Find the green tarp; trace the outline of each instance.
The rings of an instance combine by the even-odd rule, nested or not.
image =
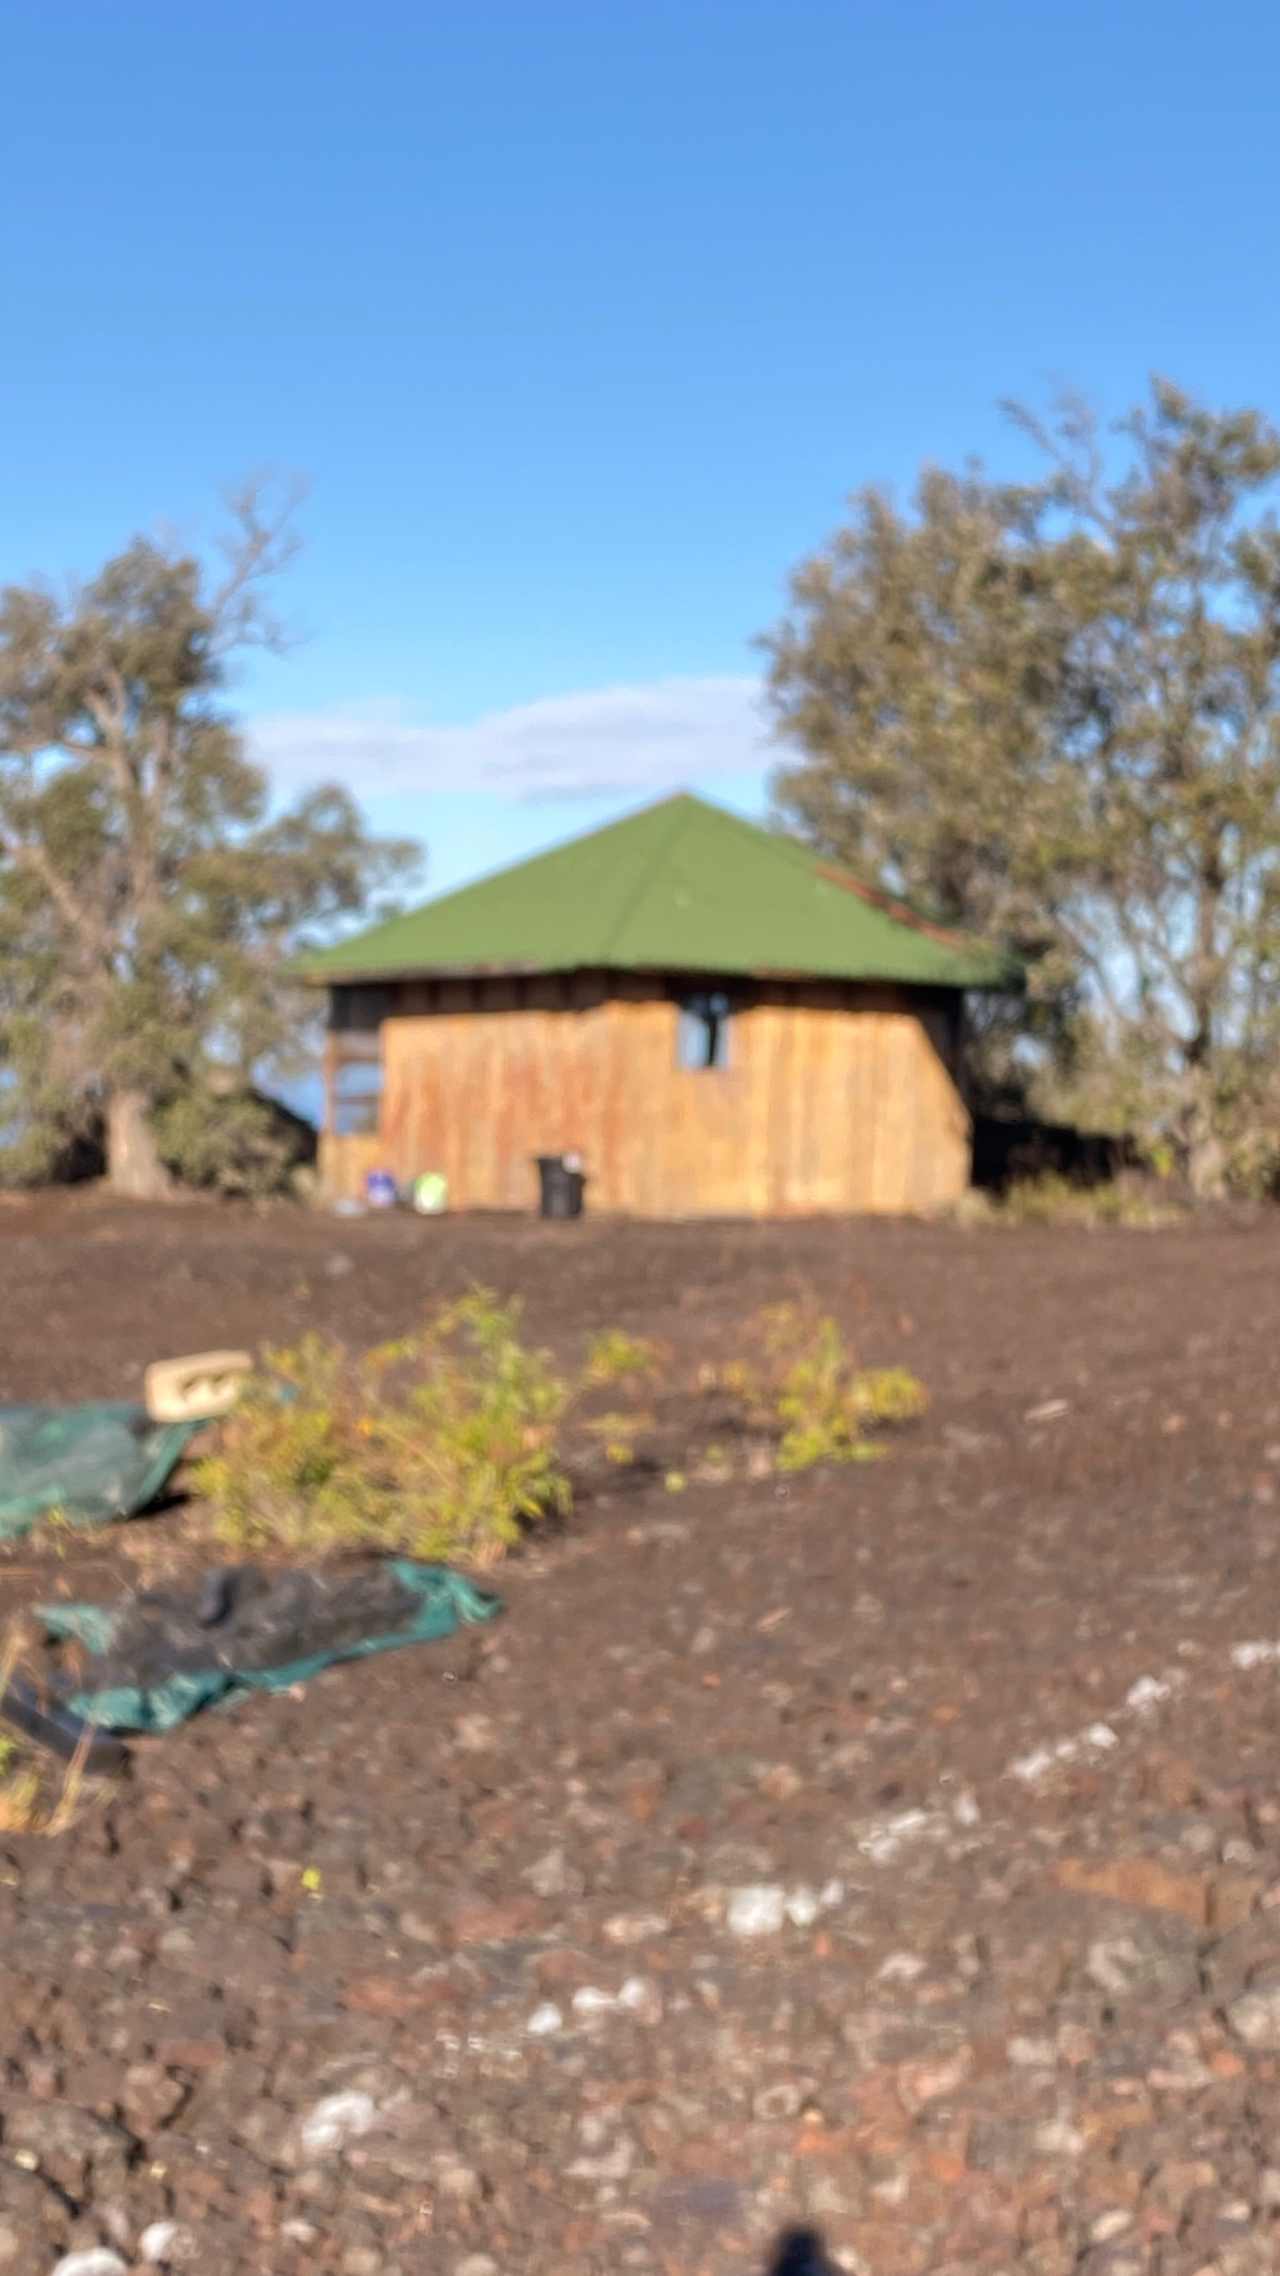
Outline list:
[[[202,1422],[156,1423],[141,1405],[124,1402],[100,1402],[66,1406],[0,1406],[0,1540],[15,1538],[55,1510],[79,1524],[95,1524],[135,1514],[161,1495],[193,1437],[206,1425]]]
[[[90,1681],[63,1702],[72,1712],[104,1729],[149,1733],[165,1732],[213,1703],[228,1703],[250,1691],[280,1692],[311,1678],[327,1666],[415,1643],[442,1639],[463,1624],[487,1620],[501,1609],[499,1600],[448,1569],[404,1559],[388,1559],[378,1568],[396,1589],[398,1620],[394,1629],[340,1637],[307,1649],[305,1613],[293,1628],[292,1656],[273,1665],[238,1663],[233,1633],[214,1624],[194,1650],[188,1638],[171,1655],[176,1665],[157,1664],[155,1645],[146,1639],[144,1621],[136,1677],[116,1663],[107,1686],[95,1689]],[[117,1655],[130,1625],[136,1638],[138,1599],[131,1605],[107,1609],[86,1604],[45,1605],[36,1612],[51,1637],[76,1640],[92,1656]],[[329,1629],[334,1632],[333,1610],[342,1611],[340,1591],[331,1584]],[[323,1617],[314,1620],[314,1633],[319,1639],[326,1624]],[[351,1601],[358,1606],[358,1581],[352,1581]]]

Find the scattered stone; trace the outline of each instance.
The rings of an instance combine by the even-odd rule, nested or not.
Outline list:
[[[948,2056],[903,2066],[898,2075],[898,2087],[904,2106],[914,2114],[930,2103],[954,2095],[968,2078],[973,2066],[973,2049],[964,2044]]]
[[[799,2115],[804,2103],[803,2090],[794,2081],[781,2081],[758,2091],[753,2100],[753,2112],[756,2118],[764,2122],[773,2123],[792,2119]]]
[[[549,1900],[572,1894],[580,1894],[582,1886],[581,1875],[569,1872],[563,1847],[555,1847],[549,1851],[524,1873],[523,1878],[540,1898]]]
[[[534,2037],[545,2037],[555,2035],[563,2029],[564,2021],[562,2010],[553,2002],[543,2002],[530,2015],[526,2025],[527,2035]]]
[[[492,1718],[482,1713],[471,1713],[458,1718],[454,1725],[454,1734],[457,1745],[464,1753],[479,1753],[491,1751],[497,1745],[497,1731]]]
[[[1273,1970],[1260,1977],[1238,1998],[1232,2002],[1227,2011],[1228,2020],[1234,2033],[1252,2049],[1269,2052],[1280,2050],[1280,1971]]]
[[[444,2158],[436,2162],[434,2169],[436,2185],[440,2193],[456,2202],[467,2203],[477,2201],[483,2195],[483,2180],[479,2172],[456,2158]]]
[[[181,2268],[197,2260],[199,2253],[198,2239],[193,2231],[176,2220],[163,2220],[152,2224],[144,2230],[139,2241],[139,2257],[146,2265],[167,2268]]]
[[[581,2157],[568,2165],[567,2172],[573,2178],[614,2183],[624,2180],[630,2175],[635,2162],[635,2145],[628,2136],[621,2136],[612,2148],[599,2154]]]
[[[109,2248],[97,2247],[70,2253],[58,2261],[51,2276],[129,2276],[128,2266],[118,2253]]]
[[[371,2095],[356,2089],[329,2095],[316,2104],[300,2125],[300,2139],[302,2147],[309,2157],[327,2157],[341,2152],[347,2143],[368,2134],[377,2123],[378,2109]]]
[[[603,1933],[608,1941],[619,1946],[629,1946],[663,1937],[670,1932],[671,1922],[667,1916],[657,1913],[617,1914],[606,1922]]]
[[[758,1884],[737,1888],[730,1893],[726,1911],[726,1925],[731,1933],[743,1939],[778,1934],[787,1922],[787,1891],[779,1885]]]
[[[1177,1874],[1151,1858],[1120,1858],[1097,1864],[1069,1857],[1060,1861],[1055,1874],[1062,1887],[1082,1894],[1110,1899],[1133,1907],[1173,1913],[1200,1927],[1208,1924],[1210,1905],[1209,1885],[1202,1877]]]
[[[1132,2214],[1123,2208],[1113,2208],[1098,2216],[1091,2225],[1089,2234],[1092,2242],[1102,2244],[1113,2242],[1128,2231],[1132,2225]]]
[[[877,1973],[877,1980],[886,1983],[912,1984],[927,1972],[927,1963],[916,1954],[900,1952],[891,1955],[883,1962]]]
[[[1171,1922],[1157,1916],[1147,1923],[1136,1923],[1131,1931],[1097,1939],[1088,1946],[1085,1969],[1088,1980],[1111,1999],[1131,1998],[1177,2000],[1195,1988],[1199,1976],[1194,1945],[1175,1941]]]

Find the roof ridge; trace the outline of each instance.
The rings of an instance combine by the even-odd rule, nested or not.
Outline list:
[[[633,890],[625,899],[605,937],[606,953],[614,948],[632,914],[653,882],[654,870],[668,855],[690,817],[691,809],[696,810],[700,803],[690,793],[680,792],[640,810],[635,819],[646,813],[657,815],[668,809],[670,816],[670,827],[663,833],[648,862],[642,866],[641,875]]]
[[[960,928],[943,926],[901,898],[860,878],[848,864],[823,857],[819,849],[789,831],[776,829],[731,810],[695,798],[694,803],[731,821],[763,843],[782,858],[809,867],[813,874],[854,895],[881,915],[949,948],[964,949],[974,947],[976,936]]]

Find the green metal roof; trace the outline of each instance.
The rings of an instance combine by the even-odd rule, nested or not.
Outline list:
[[[554,973],[590,969],[891,981],[925,986],[992,987],[1010,983],[1008,959],[972,940],[941,930],[874,894],[800,844],[689,795],[681,794],[366,931],[307,960],[301,976],[318,985],[464,973]]]

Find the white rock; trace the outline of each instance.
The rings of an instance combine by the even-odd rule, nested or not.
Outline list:
[[[785,1907],[787,1917],[794,1926],[802,1928],[811,1926],[818,1918],[821,1908],[820,1898],[812,1888],[801,1886],[789,1892],[786,1898]]]
[[[1053,2042],[1047,2039],[1018,2035],[1010,2039],[1007,2045],[1007,2053],[1010,2064],[1023,2069],[1040,2068],[1051,2069],[1056,2065],[1057,2051]]]
[[[98,2247],[70,2253],[59,2260],[51,2276],[128,2276],[127,2263],[111,2248]]]
[[[1261,1665],[1270,1664],[1280,1657],[1280,1645],[1273,1642],[1253,1641],[1239,1644],[1232,1649],[1230,1656],[1234,1666],[1244,1672]]]
[[[1033,1783],[1043,1776],[1054,1766],[1055,1756],[1053,1750],[1046,1747],[1040,1747],[1013,1761],[1010,1765],[1010,1773],[1025,1783]]]
[[[926,1962],[917,1955],[906,1952],[899,1952],[889,1956],[879,1969],[877,1981],[910,1983],[915,1981],[926,1972]]]
[[[1270,2051],[1280,2048],[1280,1984],[1271,1983],[1252,1987],[1232,2003],[1228,2010],[1228,2020],[1235,2034],[1248,2045],[1257,2049]]]
[[[552,2002],[544,2002],[534,2010],[526,2025],[528,2035],[539,2037],[555,2035],[563,2028],[564,2019],[561,2009]]]
[[[775,1934],[781,1931],[787,1918],[787,1892],[778,1885],[759,1884],[740,1887],[730,1893],[726,1915],[727,1926],[732,1934],[745,1938]]]
[[[139,2241],[139,2258],[148,2265],[163,2267],[181,2267],[195,2260],[200,2246],[193,2230],[174,2220],[162,2220],[154,2223],[144,2230]]]
[[[891,1818],[873,1823],[858,1840],[858,1850],[876,1864],[886,1864],[894,1861],[905,1845],[936,1829],[936,1822],[929,1812],[916,1808],[896,1814]]]
[[[1128,2231],[1132,2224],[1132,2216],[1126,2209],[1117,2207],[1104,2212],[1092,2223],[1089,2233],[1092,2241],[1103,2244],[1113,2241]]]
[[[1063,2117],[1044,2122],[1036,2129],[1035,2140],[1038,2149],[1044,2156],[1076,2159],[1083,2155],[1087,2147],[1086,2136]]]
[[[1141,1714],[1168,1700],[1175,1688],[1171,1681],[1145,1676],[1138,1679],[1130,1688],[1125,1697],[1125,1705],[1130,1711]]]
[[[539,1896],[550,1899],[566,1894],[569,1886],[569,1876],[563,1848],[557,1847],[550,1850],[524,1873],[523,1877]]]
[[[575,2013],[590,2016],[614,2011],[618,2003],[614,1994],[593,1986],[583,1986],[573,1992],[572,2005]]]
[[[349,2090],[329,2095],[316,2104],[303,2121],[300,2130],[300,2139],[303,2147],[310,2156],[325,2156],[340,2150],[348,2140],[359,2138],[370,2131],[377,2121],[377,2107],[370,2095],[361,2091]]]
[[[635,2160],[635,2146],[623,2136],[612,2149],[595,2156],[581,2157],[566,2168],[569,2176],[595,2181],[616,2182],[627,2179]]]
[[[651,1940],[665,1935],[669,1932],[671,1924],[667,1916],[655,1914],[614,1915],[604,1926],[604,1935],[612,1943],[622,1946],[627,1946]]]
[[[633,1977],[626,1980],[619,1991],[617,2005],[635,2016],[650,2025],[661,2020],[663,2009],[661,1996],[655,1984],[643,1977]]]

